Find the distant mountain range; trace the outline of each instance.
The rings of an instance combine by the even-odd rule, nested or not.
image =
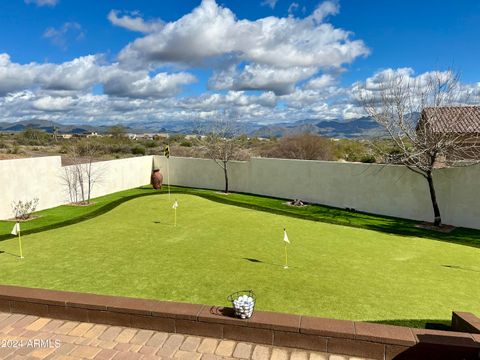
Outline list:
[[[266,137],[274,136],[279,137],[291,134],[306,132],[318,134],[326,137],[337,138],[370,138],[380,136],[384,134],[379,126],[375,121],[368,117],[363,117],[355,119],[347,120],[328,120],[308,119],[287,123],[289,122],[265,125],[254,123],[248,123],[242,124],[242,131],[251,136]],[[94,132],[102,133],[106,133],[110,126],[104,125],[93,125],[83,124],[67,125],[47,120],[29,120],[12,123],[0,122],[0,132],[19,132],[29,128],[39,129],[52,134],[57,127],[59,134],[78,134]],[[197,125],[195,121],[139,121],[124,124],[127,133],[164,133],[191,134],[196,132]]]
[[[278,137],[291,134],[306,132],[313,133],[332,138],[370,138],[385,135],[381,127],[372,119],[368,117],[363,117],[349,120],[326,120],[310,119],[302,120],[292,123],[284,123],[264,126],[252,133],[260,137],[265,137],[274,136]]]
[[[28,128],[38,129],[52,134],[57,128],[59,134],[81,134],[94,132],[101,133],[106,133],[111,126],[103,125],[96,125],[80,124],[68,125],[46,120],[37,119],[39,120],[28,120],[12,123],[0,122],[0,132],[20,132]],[[142,133],[146,132],[146,129],[140,128],[133,128],[129,126],[125,126],[126,132],[133,133]],[[158,129],[154,132],[166,132],[166,129]]]

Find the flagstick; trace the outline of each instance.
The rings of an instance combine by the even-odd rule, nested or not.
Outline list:
[[[175,207],[174,212],[174,225],[176,228],[177,218],[177,210]]]
[[[288,269],[288,257],[287,248],[287,244],[285,241],[285,262],[284,269]]]
[[[18,234],[19,243],[20,255],[20,259],[21,259],[25,258],[23,256],[22,244],[21,239],[21,232],[19,229]]]
[[[169,201],[171,200],[170,187],[170,179],[169,174],[170,176],[169,165],[169,159],[167,156],[167,173],[168,189]]]

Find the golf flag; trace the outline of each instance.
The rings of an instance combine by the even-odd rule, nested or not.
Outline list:
[[[166,145],[164,149],[164,156],[168,159],[170,156],[170,150],[169,145]]]
[[[11,232],[12,235],[17,236],[18,236],[19,244],[20,258],[23,259],[23,253],[21,239],[21,234],[20,223],[18,222],[16,222]]]
[[[11,232],[12,235],[17,236],[20,232],[20,226],[19,222],[16,222]]]
[[[284,236],[283,240],[284,242],[285,256],[285,260],[284,269],[288,269],[288,259],[287,244],[291,244],[290,243],[285,227],[284,230]]]
[[[176,228],[177,218],[177,214],[178,202],[176,199],[172,207],[174,210],[174,225]]]

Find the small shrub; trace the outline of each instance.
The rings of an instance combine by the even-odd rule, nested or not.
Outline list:
[[[188,141],[182,141],[179,145],[183,147],[191,147],[192,145],[192,143]]]
[[[22,200],[12,202],[12,210],[16,219],[19,220],[26,220],[30,218],[31,214],[35,211],[37,206],[38,206],[39,200],[38,198],[34,198],[33,200],[27,201],[20,201]]]
[[[140,145],[136,145],[131,149],[131,153],[135,155],[145,155],[146,153],[146,149],[145,147]]]
[[[12,154],[19,154],[23,152],[21,151],[19,146],[18,145],[14,145],[13,147],[8,149],[7,152],[7,153]]]
[[[374,155],[365,155],[359,160],[363,163],[375,163],[376,161],[376,159]]]
[[[37,129],[32,128],[28,128],[16,135],[16,139],[19,143],[23,145],[38,146],[46,146],[52,144],[52,138],[49,134],[44,131]]]
[[[67,154],[69,152],[69,148],[66,144],[62,144],[59,150],[59,153],[63,154]]]
[[[143,142],[144,146],[148,148],[153,148],[157,146],[157,145],[156,141],[152,140],[148,140]]]
[[[262,155],[268,157],[291,159],[312,160],[333,160],[334,143],[331,140],[314,134],[306,133],[301,134],[288,135],[275,142],[272,143],[270,149],[266,150]],[[245,141],[245,137],[244,139],[238,141]]]

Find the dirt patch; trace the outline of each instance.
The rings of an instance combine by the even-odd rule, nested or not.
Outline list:
[[[13,218],[5,220],[5,221],[12,222],[19,222],[21,223],[31,221],[43,217],[39,215],[34,215],[32,216],[31,216],[27,219],[19,219]]]
[[[15,154],[10,154],[0,153],[0,160],[8,160],[20,158],[22,156]]]
[[[442,233],[448,233],[452,232],[455,228],[454,226],[448,225],[443,225],[437,226],[433,225],[433,223],[424,222],[416,225],[414,226],[417,228],[419,228],[434,231]]]
[[[96,204],[95,202],[91,202],[89,203],[71,203],[65,204],[66,206],[81,207],[86,207],[91,206]]]

